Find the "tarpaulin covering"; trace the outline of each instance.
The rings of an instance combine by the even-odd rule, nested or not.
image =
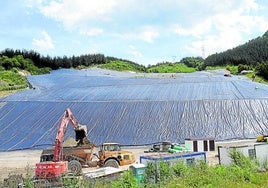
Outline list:
[[[0,98],[0,150],[2,151],[31,148],[44,148],[53,144],[60,120],[66,108],[70,108],[79,123],[87,125],[88,131],[88,139],[97,144],[104,142],[118,142],[124,145],[138,145],[164,141],[177,142],[184,142],[184,138],[214,138],[218,140],[245,138],[251,138],[268,131],[268,94],[268,86],[254,82],[242,76],[224,77],[225,71],[205,71],[186,74],[147,74],[111,71],[93,68],[86,70],[61,69],[45,75],[29,76],[28,80],[35,89],[30,89],[4,97]],[[69,125],[65,137],[74,137],[73,127]]]

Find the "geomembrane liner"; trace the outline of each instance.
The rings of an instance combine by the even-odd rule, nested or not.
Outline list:
[[[268,131],[267,110],[267,99],[268,87],[263,84],[254,82],[244,77],[239,76],[225,77],[223,71],[205,71],[186,74],[148,74],[124,73],[99,69],[80,70],[62,69],[46,75],[29,76],[28,79],[35,89],[27,90],[1,98],[0,99],[0,151],[4,151],[31,148],[44,148],[53,145],[59,123],[66,108],[70,108],[79,123],[87,125],[88,131],[88,139],[96,144],[100,144],[104,142],[118,142],[124,145],[138,145],[164,141],[177,142],[184,142],[184,138],[193,138],[212,137],[218,140],[245,138],[254,138],[258,135]],[[65,137],[74,137],[73,127],[69,125]]]

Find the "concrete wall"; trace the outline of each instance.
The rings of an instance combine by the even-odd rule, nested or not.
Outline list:
[[[267,162],[268,154],[268,144],[256,144],[252,145],[249,145],[233,147],[225,147],[219,146],[218,148],[219,160],[219,164],[224,165],[229,165],[233,162],[229,154],[230,151],[235,149],[236,150],[240,152],[245,156],[250,158],[255,156],[258,161],[259,161],[261,166],[262,166]]]

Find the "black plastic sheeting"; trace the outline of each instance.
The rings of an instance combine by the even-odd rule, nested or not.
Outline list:
[[[162,141],[183,142],[185,138],[214,138],[218,140],[245,138],[253,138],[268,131],[268,126],[268,102],[267,98],[268,90],[267,86],[250,80],[240,76],[224,77],[224,71],[199,72],[188,74],[148,74],[120,73],[97,69],[91,70],[63,70],[53,71],[50,75],[31,76],[27,78],[35,88],[11,95],[7,97],[0,98],[0,150],[4,151],[33,148],[41,149],[53,145],[59,123],[65,109],[70,108],[78,121],[88,126],[88,139],[96,144],[107,142],[118,142],[124,145],[140,145]],[[65,138],[75,136],[71,124],[67,130]]]

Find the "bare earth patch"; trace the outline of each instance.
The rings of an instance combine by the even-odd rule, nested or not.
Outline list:
[[[0,181],[3,181],[4,178],[7,178],[9,174],[19,174],[26,175],[27,171],[28,168],[29,170],[28,174],[29,173],[34,174],[34,172],[35,164],[40,161],[41,150],[20,150],[20,151],[0,152]]]

